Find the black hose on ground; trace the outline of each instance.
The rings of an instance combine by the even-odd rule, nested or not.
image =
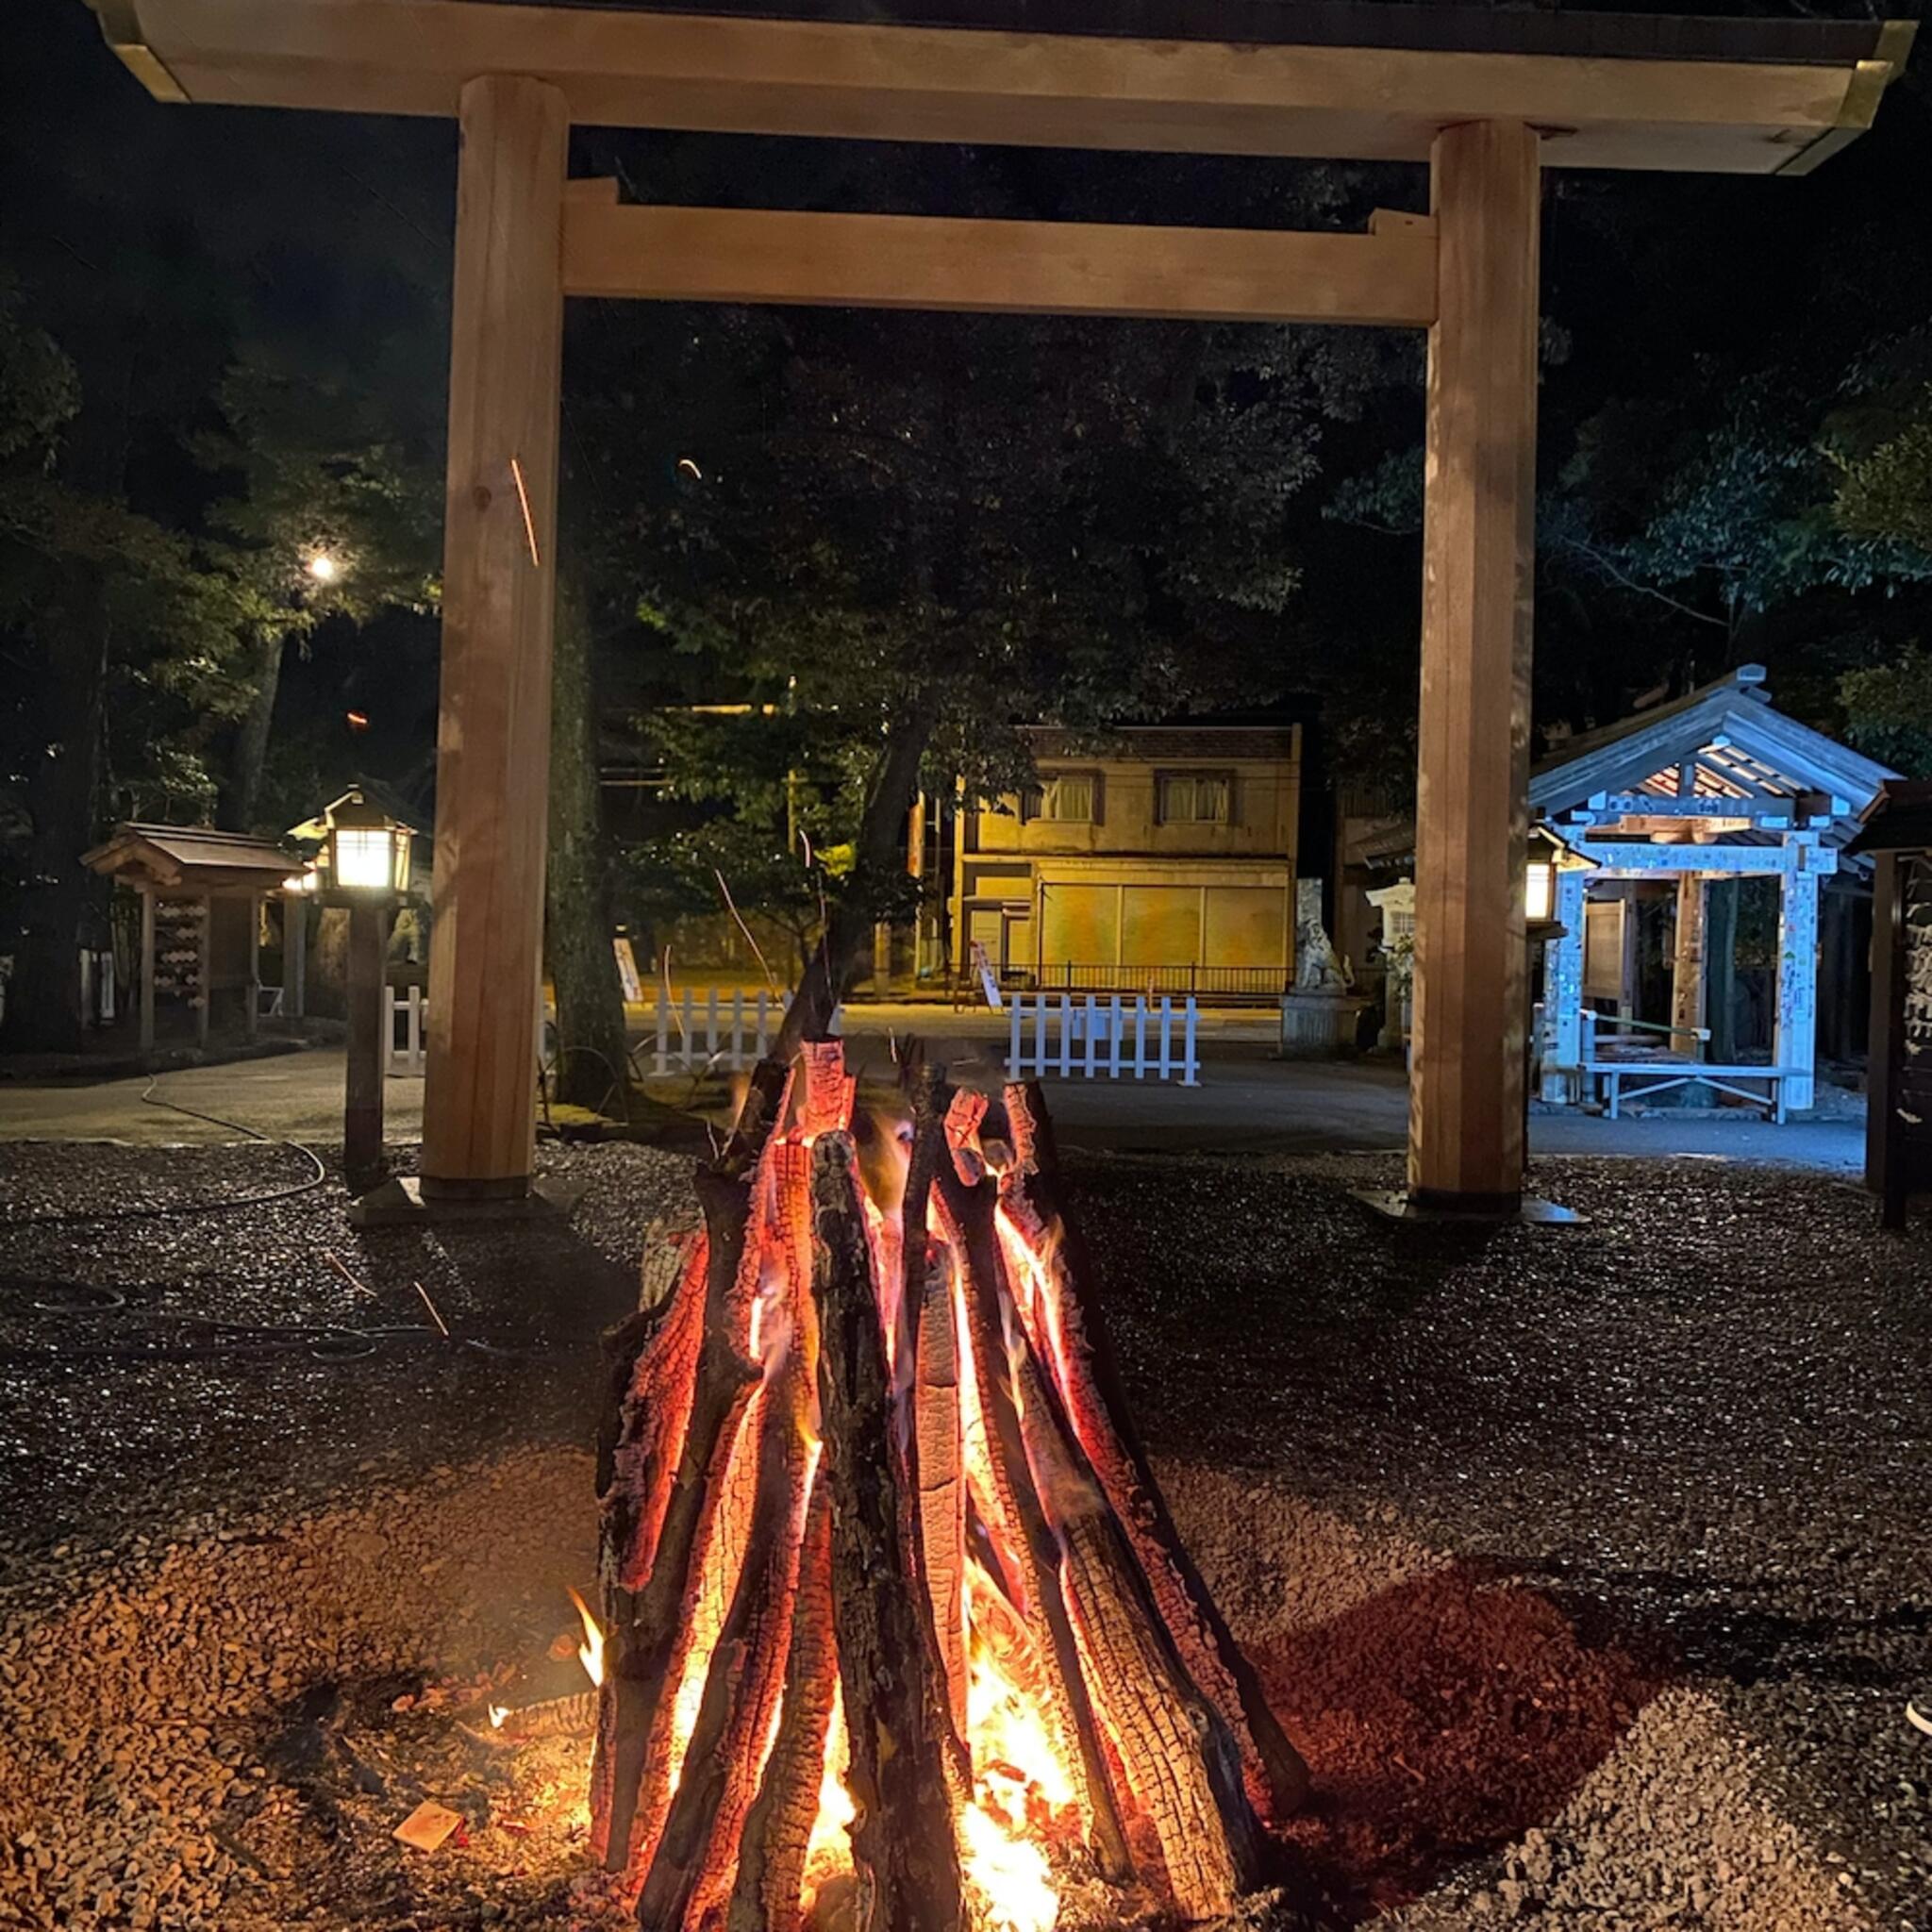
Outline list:
[[[326,1180],[327,1169],[311,1149],[288,1139],[268,1135],[244,1124],[210,1114],[154,1093],[160,1075],[155,1075],[140,1097],[142,1103],[156,1106],[245,1136],[265,1145],[289,1147],[310,1164],[314,1172],[303,1181],[283,1189],[248,1196],[110,1209],[68,1211],[0,1221],[0,1232],[9,1228],[160,1219],[183,1215],[221,1212],[276,1204],[310,1191]]]

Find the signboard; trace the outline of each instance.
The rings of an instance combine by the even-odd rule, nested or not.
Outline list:
[[[974,940],[971,944],[971,954],[973,968],[979,977],[989,1008],[996,1011],[1004,1009],[996,975],[990,962],[983,943]]]
[[[639,1002],[641,998],[641,983],[631,941],[626,935],[613,938],[612,944],[623,990],[623,997],[627,1002]]]

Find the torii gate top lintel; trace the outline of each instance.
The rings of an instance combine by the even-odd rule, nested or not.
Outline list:
[[[498,4],[498,0],[92,0],[111,46],[158,97],[183,101],[454,116],[464,82],[485,74],[526,75],[558,87],[574,124],[892,140],[1423,161],[1442,126],[1474,120],[1521,121],[1543,132],[1544,166],[1769,174],[1805,171],[1867,126],[1910,46],[1915,24],[1697,18],[1282,0],[1121,0],[1101,9],[1083,0],[727,0],[663,6]]]

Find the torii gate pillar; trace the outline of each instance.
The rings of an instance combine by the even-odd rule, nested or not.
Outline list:
[[[533,1160],[537,1008],[544,906],[562,311],[561,232],[569,121],[565,95],[554,86],[519,75],[484,75],[462,86],[453,315],[430,989],[422,1165],[424,1195],[519,1198],[526,1194]]]
[[[1477,122],[1442,129],[1431,155],[1432,204],[1438,233],[1438,318],[1429,331],[1421,702],[1419,730],[1416,940],[1408,1179],[1416,1207],[1511,1212],[1520,1203],[1524,1156],[1526,784],[1529,730],[1541,179],[1538,133],[1520,122]]]

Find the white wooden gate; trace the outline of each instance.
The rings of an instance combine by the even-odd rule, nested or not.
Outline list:
[[[1008,1076],[1018,1079],[1029,1073],[1041,1076],[1175,1080],[1186,1086],[1198,1086],[1197,1008],[1191,995],[1179,1004],[1165,994],[1153,1004],[1144,996],[1134,997],[1037,993],[1015,993],[1011,997]]]

